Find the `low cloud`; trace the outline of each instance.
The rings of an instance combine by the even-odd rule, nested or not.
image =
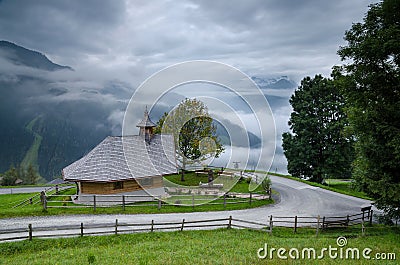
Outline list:
[[[84,101],[100,105],[109,114],[104,118],[112,124],[113,133],[117,133],[122,122],[122,114],[129,98],[138,86],[151,75],[169,65],[189,60],[215,60],[234,66],[251,76],[269,76],[273,77],[285,75],[298,84],[304,76],[313,76],[318,73],[328,76],[332,66],[341,62],[336,53],[339,46],[345,44],[343,39],[344,33],[353,23],[361,20],[370,5],[378,0],[356,1],[323,1],[313,0],[291,1],[287,0],[211,1],[186,0],[182,1],[130,1],[116,0],[62,1],[40,0],[36,1],[4,0],[0,2],[0,34],[4,39],[45,54],[55,63],[72,67],[75,71],[60,71],[50,72],[12,64],[0,55],[0,81],[24,90],[20,83],[22,76],[31,76],[43,81],[23,81],[31,93],[39,93],[28,101],[75,102]],[[278,136],[288,129],[287,122],[291,110],[287,101],[294,89],[284,89],[264,88],[276,120]],[[153,103],[144,98],[138,107],[142,108]],[[156,118],[167,106],[163,106],[152,113]],[[284,158],[278,157],[275,163],[284,164]],[[278,146],[277,153],[281,155],[279,137],[277,137]],[[221,92],[215,92],[216,97],[227,96]],[[38,96],[43,89],[50,94]],[[259,95],[247,95],[259,101]],[[143,113],[139,113],[133,118],[139,120]]]

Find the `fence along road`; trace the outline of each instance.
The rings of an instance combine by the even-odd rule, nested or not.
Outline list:
[[[197,220],[185,221],[185,218],[180,222],[169,222],[157,223],[151,220],[151,223],[120,223],[117,218],[114,223],[93,224],[89,225],[82,222],[80,226],[72,225],[34,227],[29,223],[28,228],[5,230],[0,230],[0,241],[7,241],[22,240],[26,239],[31,240],[35,237],[41,238],[56,237],[95,235],[100,235],[143,232],[166,231],[182,231],[186,229],[193,230],[198,230],[222,228],[243,228],[257,230],[272,233],[274,226],[282,226],[282,223],[293,224],[294,234],[302,223],[315,228],[317,236],[320,229],[324,230],[330,227],[345,227],[361,223],[362,233],[365,234],[365,222],[372,223],[372,210],[366,210],[362,213],[344,217],[323,217],[322,222],[319,216],[313,222],[314,217],[294,217],[294,222],[287,219],[293,219],[293,217],[276,217],[270,216],[270,220],[268,225],[245,220],[235,219],[231,217],[220,219]]]
[[[113,223],[117,219],[122,223],[148,223],[152,220],[157,223],[168,222],[180,222],[184,219],[188,221],[194,221],[210,219],[223,219],[230,215],[235,219],[240,219],[259,223],[268,224],[270,216],[311,216],[315,217],[319,216],[342,216],[351,215],[361,212],[361,207],[369,206],[371,201],[340,194],[281,177],[271,176],[272,184],[273,189],[280,193],[280,199],[276,204],[250,209],[229,211],[213,212],[178,213],[158,214],[146,214],[126,215],[122,214],[112,215],[83,215],[61,216],[46,216],[0,219],[0,230],[11,229],[26,229],[29,223],[34,227],[69,225],[79,226],[82,222],[88,225],[92,225],[104,223]],[[374,212],[378,211],[373,207]]]

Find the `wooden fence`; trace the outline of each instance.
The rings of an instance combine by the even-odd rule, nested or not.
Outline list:
[[[57,185],[49,187],[42,191],[42,193],[38,193],[33,196],[29,198],[19,202],[13,206],[13,208],[22,207],[29,205],[36,204],[40,203],[42,201],[41,198],[41,194],[43,193],[47,195],[48,196],[57,195],[59,192],[71,189],[72,188],[74,188],[74,186],[68,185]]]
[[[0,230],[0,241],[19,240],[31,240],[35,237],[39,238],[56,237],[69,237],[74,236],[119,234],[141,232],[168,231],[198,230],[203,229],[229,228],[250,229],[264,231],[272,234],[274,227],[293,227],[294,233],[296,233],[299,227],[309,227],[315,229],[317,234],[324,230],[334,227],[346,227],[357,224],[361,224],[362,233],[364,234],[365,230],[364,224],[367,222],[372,224],[372,216],[373,212],[370,208],[362,213],[338,217],[319,217],[290,216],[284,217],[274,216],[270,215],[268,220],[264,223],[234,218],[230,215],[229,218],[197,220],[192,221],[183,219],[182,221],[168,222],[156,222],[152,220],[148,223],[127,223],[119,222],[117,218],[114,223],[92,224],[86,224],[82,223],[73,225],[51,226],[46,226],[34,227],[31,223],[24,228]]]
[[[4,230],[0,230],[0,241],[31,240],[35,238],[66,237],[93,235],[121,234],[143,232],[168,231],[198,230],[224,228],[244,228],[269,232],[270,230],[265,225],[261,223],[237,219],[230,217],[229,218],[213,219],[189,221],[184,219],[182,221],[170,222],[156,222],[152,220],[148,223],[125,223],[119,222],[117,218],[114,223],[92,224],[86,224],[82,223],[74,225],[50,226],[42,226],[34,227],[31,223],[25,228]]]
[[[103,207],[120,206],[124,211],[126,207],[144,206],[147,207],[156,207],[159,209],[166,205],[179,206],[188,206],[195,207],[207,203],[207,205],[223,205],[224,210],[228,204],[234,204],[247,203],[251,205],[255,200],[271,199],[271,190],[269,194],[253,193],[246,194],[236,193],[226,193],[219,198],[218,196],[214,195],[197,196],[193,194],[191,195],[175,195],[165,201],[160,197],[155,197],[148,195],[79,195],[80,203],[79,202],[72,205],[72,202],[68,200],[62,200],[62,198],[68,198],[72,195],[59,195],[55,194],[47,196],[42,195],[41,202],[45,211],[49,208],[93,208],[94,212],[98,208]]]
[[[362,208],[362,212],[357,214],[342,216],[307,217],[303,216],[270,216],[270,220],[269,224],[271,231],[273,226],[293,227],[294,233],[297,233],[297,228],[307,226],[316,228],[317,235],[320,229],[325,230],[330,228],[334,228],[347,227],[355,225],[362,224],[362,231],[364,228],[364,224],[367,223],[372,226],[373,216],[373,211],[370,206],[365,208]]]

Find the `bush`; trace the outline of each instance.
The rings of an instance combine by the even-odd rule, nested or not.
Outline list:
[[[7,174],[4,174],[2,179],[1,181],[1,185],[4,186],[11,186],[15,185],[15,183],[17,179],[17,177]]]
[[[271,179],[270,180],[269,176],[266,176],[264,180],[262,181],[262,185],[261,183],[263,189],[267,192],[269,192],[270,189],[272,184]]]
[[[389,226],[393,226],[394,224],[393,220],[392,219],[392,218],[387,215],[377,215],[376,218],[377,216],[378,223],[383,224]]]

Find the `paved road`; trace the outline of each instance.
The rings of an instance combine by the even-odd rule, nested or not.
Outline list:
[[[49,186],[45,187],[27,187],[9,188],[0,188],[0,194],[9,194],[26,193],[36,193],[40,192],[49,188]]]
[[[133,223],[150,223],[152,219],[156,222],[178,222],[184,219],[188,221],[195,220],[201,220],[217,218],[228,218],[230,215],[235,218],[264,223],[266,224],[270,215],[277,216],[292,216],[296,215],[301,216],[343,216],[349,214],[360,213],[360,207],[371,205],[370,201],[336,193],[288,179],[272,176],[273,189],[277,190],[280,194],[280,200],[277,204],[257,208],[231,211],[217,212],[182,213],[160,214],[114,215],[84,215],[62,216],[30,217],[3,219],[0,220],[0,229],[26,228],[28,223],[31,223],[34,227],[52,225],[78,225],[82,222],[85,224],[108,223],[114,223],[116,218],[120,222]]]

